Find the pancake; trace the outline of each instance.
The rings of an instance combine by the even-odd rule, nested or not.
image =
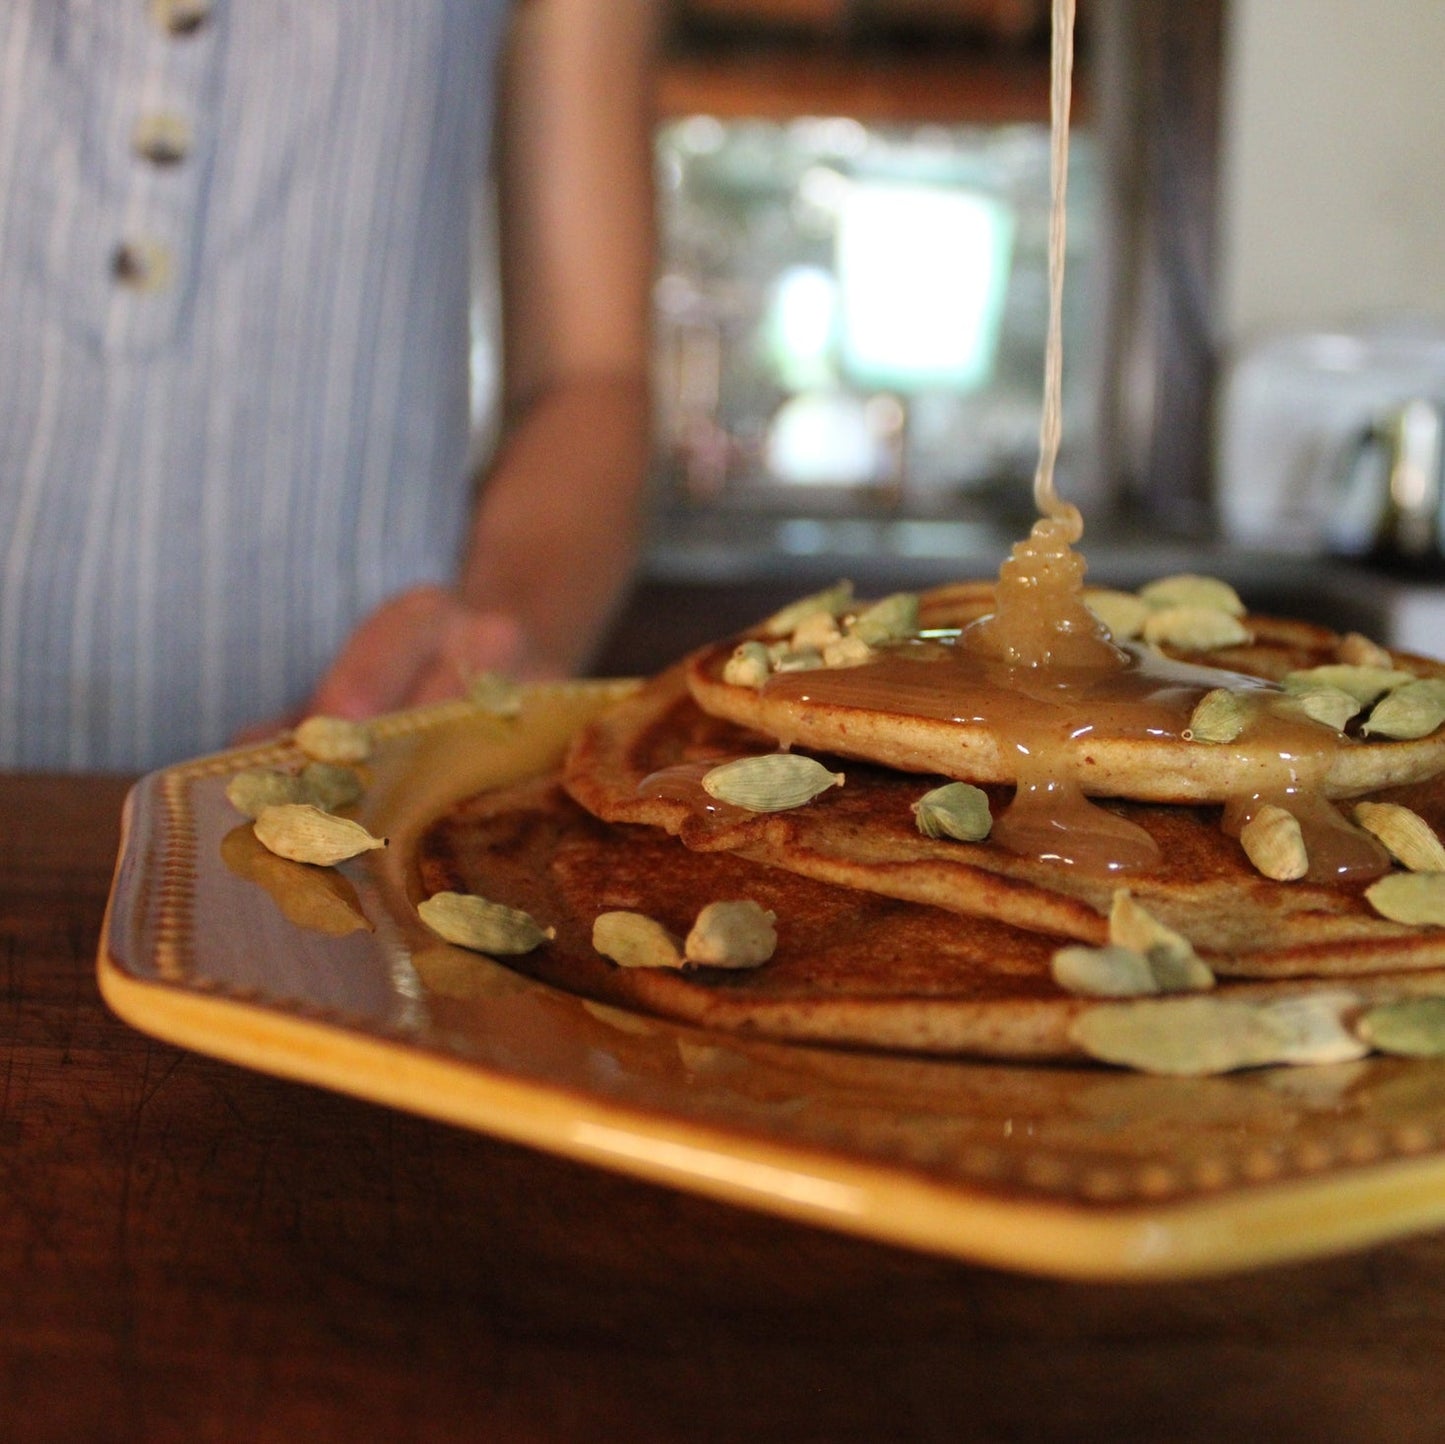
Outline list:
[[[603,1003],[724,1031],[781,1041],[1032,1062],[1077,1060],[1086,1056],[1070,1035],[1071,1026],[1094,1003],[1065,993],[1050,979],[1049,958],[1061,940],[1048,934],[810,879],[727,852],[695,852],[654,827],[602,823],[568,798],[557,777],[549,776],[473,798],[436,822],[419,841],[417,860],[423,891],[466,890],[526,911],[557,932],[554,940],[506,963],[545,984]],[[591,947],[591,923],[600,912],[622,907],[647,913],[681,936],[704,903],[748,897],[777,914],[778,947],[772,960],[756,970],[617,969]],[[1439,977],[1386,975],[1351,985],[1361,1002],[1442,986]],[[1228,999],[1294,996],[1323,985],[1292,981],[1224,983],[1210,995]]]
[[[701,709],[773,739],[905,770],[991,785],[1017,782],[1020,750],[1013,714],[1002,706],[995,715],[975,660],[962,655],[950,633],[986,616],[993,605],[993,584],[969,583],[925,593],[920,600],[921,641],[908,640],[880,649],[875,659],[858,666],[781,673],[759,688],[726,683],[722,675],[740,637],[698,650],[685,664],[688,687]],[[1159,706],[1147,736],[1131,726],[1108,730],[1108,704],[1091,693],[1058,709],[1058,759],[1090,796],[1179,804],[1222,802],[1264,787],[1278,771],[1278,748],[1260,744],[1251,731],[1228,745],[1203,745],[1181,737],[1194,703],[1213,687],[1272,691],[1288,673],[1337,663],[1344,639],[1328,628],[1252,614],[1242,619],[1250,641],[1203,652],[1127,641],[1132,671]],[[1319,736],[1308,744],[1321,750],[1321,774],[1312,787],[1323,797],[1350,798],[1428,778],[1445,768],[1445,728],[1412,740],[1373,740],[1307,723]],[[1418,677],[1445,678],[1445,665],[1430,659],[1394,652],[1393,665]]]
[[[688,693],[688,673],[677,667],[644,685],[579,732],[570,749],[563,774],[570,796],[602,821],[654,827],[675,836],[692,852],[724,852],[819,881],[1095,945],[1105,942],[1111,897],[1122,884],[1157,918],[1187,937],[1219,975],[1268,979],[1351,976],[1445,966],[1445,931],[1407,927],[1378,916],[1363,897],[1363,886],[1272,881],[1252,867],[1237,840],[1221,831],[1219,807],[1110,803],[1109,810],[1145,829],[1160,847],[1158,866],[1123,876],[1097,875],[1014,854],[992,844],[929,839],[918,832],[911,804],[939,779],[821,756],[847,778],[804,807],[766,814],[709,806],[699,789],[644,786],[657,773],[687,779],[689,768],[773,749],[773,740],[701,711]],[[1436,780],[1387,794],[1420,812],[1438,831],[1445,823],[1445,783]],[[995,811],[1012,789],[989,788]]]

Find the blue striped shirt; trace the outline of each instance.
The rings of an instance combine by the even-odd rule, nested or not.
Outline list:
[[[398,588],[454,575],[470,509],[469,300],[475,209],[487,170],[494,74],[507,0],[6,0],[0,7],[0,767],[135,770],[224,745],[237,726],[299,704],[358,618]]]

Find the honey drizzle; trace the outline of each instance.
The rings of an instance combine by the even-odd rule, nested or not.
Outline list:
[[[1038,461],[1032,490],[1040,518],[1001,567],[994,615],[980,623],[967,643],[970,648],[1021,666],[1122,667],[1124,660],[1083,602],[1084,559],[1072,549],[1084,534],[1081,512],[1058,497],[1055,475],[1062,434],[1063,347],[1062,324],[1067,231],[1067,186],[1076,0],[1052,0],[1050,206],[1048,245],[1049,307]]]
[[[1048,253],[1049,311],[1039,455],[1033,495],[1041,517],[1000,568],[994,611],[960,636],[959,655],[988,660],[1006,669],[1004,687],[1022,700],[1008,709],[1003,736],[1015,752],[1016,793],[991,834],[998,844],[1013,852],[1097,871],[1126,871],[1151,866],[1160,859],[1157,846],[1147,831],[1088,800],[1066,750],[1078,731],[1060,723],[1039,694],[1040,681],[1050,692],[1088,691],[1097,679],[1125,672],[1130,661],[1083,602],[1084,559],[1073,549],[1084,533],[1081,512],[1058,497],[1055,474],[1062,433],[1062,321],[1075,0],[1053,0],[1051,70],[1051,196]]]
[[[1060,501],[1055,488],[1054,472],[1062,434],[1062,311],[1066,245],[1067,184],[1076,0],[1053,0],[1051,64],[1051,143],[1050,154],[1051,198],[1048,247],[1049,311],[1045,365],[1044,399],[1040,430],[1040,456],[1034,482],[1034,500],[1042,517],[1063,523],[1068,542],[1078,542],[1084,528],[1079,510]]]

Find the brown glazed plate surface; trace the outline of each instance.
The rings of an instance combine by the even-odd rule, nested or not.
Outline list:
[[[99,960],[99,984],[112,1009],[142,1032],[237,1064],[404,1109],[649,1180],[842,1231],[999,1267],[1084,1279],[1165,1278],[1219,1273],[1335,1252],[1445,1225],[1445,1063],[1376,1058],[1323,1067],[1263,1070],[1200,1080],[1147,1077],[1096,1067],[972,1063],[763,1042],[670,1022],[583,999],[436,940],[417,919],[416,842],[428,825],[465,797],[555,768],[573,731],[632,684],[597,682],[531,688],[520,717],[500,720],[457,703],[384,718],[357,817],[391,844],[330,872],[272,868],[223,794],[227,779],[242,766],[295,760],[285,741],[199,759],[149,776],[132,791]]]

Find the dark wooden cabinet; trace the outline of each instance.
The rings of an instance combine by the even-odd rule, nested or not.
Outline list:
[[[661,113],[775,117],[798,113],[840,114],[873,121],[942,121],[993,124],[1048,118],[1049,5],[1046,0],[673,0],[667,10],[667,46],[660,91]],[[1088,6],[1081,6],[1080,40],[1087,38]]]

